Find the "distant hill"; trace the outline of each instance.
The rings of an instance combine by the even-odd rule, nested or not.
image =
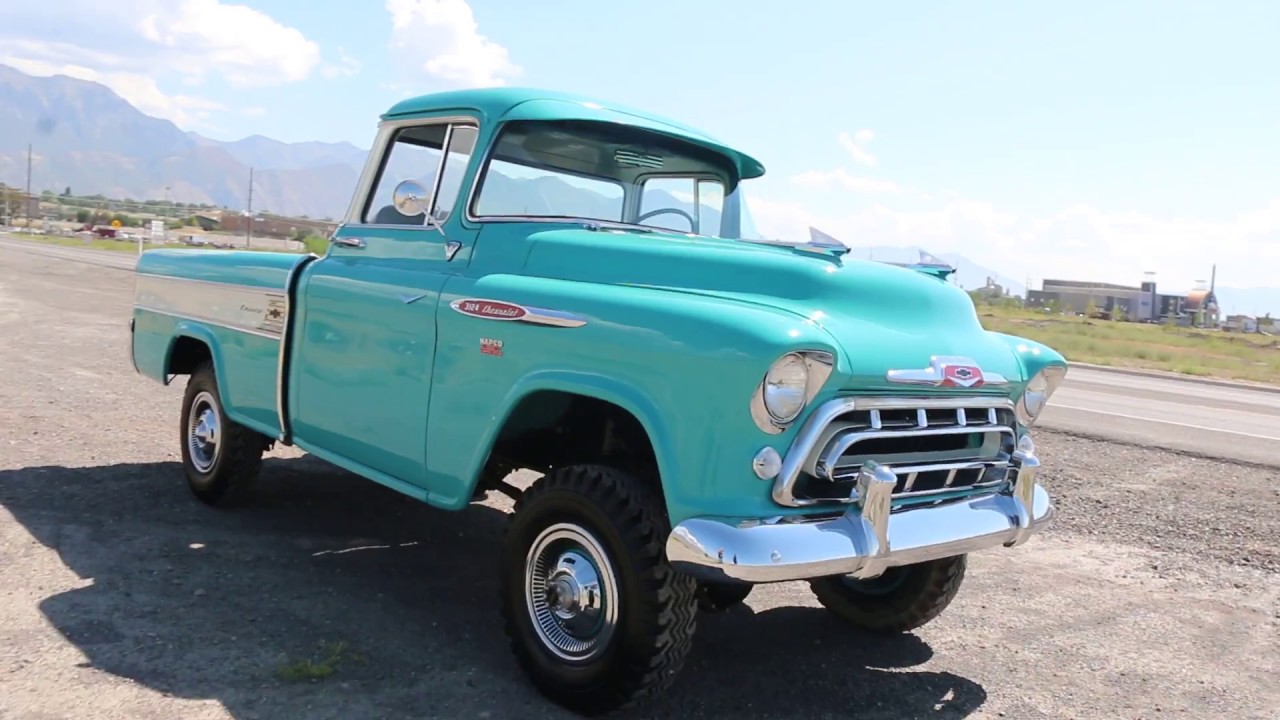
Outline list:
[[[34,77],[0,64],[0,182],[21,188],[26,183],[27,143],[33,146],[32,190],[38,193],[45,190],[61,192],[69,186],[76,195],[100,194],[119,199],[171,199],[176,202],[207,203],[238,209],[246,207],[250,165],[255,167],[254,208],[290,215],[337,216],[346,208],[365,152],[347,143],[284,143],[259,136],[227,143],[185,132],[169,121],[145,115],[104,85],[63,76]]]

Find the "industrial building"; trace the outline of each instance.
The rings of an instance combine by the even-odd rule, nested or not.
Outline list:
[[[1209,287],[1182,294],[1165,294],[1157,291],[1155,280],[1151,274],[1138,286],[1131,286],[1099,282],[1047,279],[1043,281],[1041,290],[1027,290],[1027,305],[1031,307],[1055,306],[1063,311],[1085,314],[1091,306],[1099,314],[1105,317],[1121,317],[1126,320],[1142,322],[1164,322],[1171,319],[1179,324],[1203,327],[1217,327],[1219,320],[1219,307],[1214,291],[1216,265]]]

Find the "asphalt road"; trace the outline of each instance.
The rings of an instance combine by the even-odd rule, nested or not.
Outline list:
[[[67,263],[63,254],[0,250],[0,718],[126,720],[372,720],[408,718],[570,719],[531,690],[506,648],[497,613],[497,558],[511,502],[495,493],[459,513],[442,512],[286,447],[272,450],[248,504],[236,509],[205,508],[186,491],[179,464],[178,412],[184,381],[165,387],[132,372],[126,346],[132,279],[107,257]],[[699,615],[693,651],[672,691],[619,717],[741,720],[787,718],[1026,720],[1157,718],[1275,720],[1280,689],[1280,471],[1044,431],[1038,440],[1045,482],[1060,509],[1055,525],[1023,547],[974,553],[959,596],[940,618],[913,633],[886,638],[858,633],[822,610],[804,582],[756,587],[744,604],[723,615]],[[300,662],[309,659],[334,672],[299,679]]]
[[[1197,454],[1201,456],[1256,463],[1280,467],[1280,393],[1223,387],[1185,380],[1138,376],[1074,367],[1046,410],[1040,423],[1042,427],[1081,435]],[[137,257],[127,253],[42,244],[0,237],[0,252],[21,252],[130,271]]]
[[[1280,467],[1280,393],[1205,384],[1198,382],[1123,374],[1076,367],[1071,369],[1065,382],[1052,399],[1041,420],[1042,426],[1077,434],[1182,451],[1203,455]]]

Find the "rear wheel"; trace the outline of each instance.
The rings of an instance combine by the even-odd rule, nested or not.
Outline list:
[[[923,626],[940,615],[956,596],[963,581],[968,557],[961,555],[911,565],[892,567],[878,577],[866,580],[856,580],[843,576],[824,577],[810,581],[810,585],[820,603],[830,611],[844,620],[864,629],[889,633],[905,632]]]
[[[504,544],[501,575],[501,606],[506,632],[515,657],[536,688],[554,702],[581,714],[593,715],[616,710],[668,687],[684,662],[695,627],[695,581],[668,566],[663,550],[667,524],[659,500],[634,477],[614,469],[596,466],[573,466],[553,470],[524,492],[517,502]]]
[[[221,403],[217,380],[212,364],[207,361],[193,372],[188,382],[183,401],[180,425],[183,467],[190,489],[197,498],[210,505],[225,504],[239,500],[258,475],[262,464],[262,456],[270,441],[264,436],[227,418]]]

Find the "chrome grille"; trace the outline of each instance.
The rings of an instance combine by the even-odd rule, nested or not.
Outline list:
[[[780,475],[774,496],[785,504],[798,505],[833,502],[846,503],[856,501],[856,478],[864,463],[874,460],[897,476],[893,498],[924,498],[960,490],[974,490],[999,487],[1011,479],[1011,460],[1017,442],[1015,417],[1011,406],[1005,398],[969,397],[965,398],[850,398],[823,417],[812,418],[822,426],[808,428],[791,452],[802,452],[803,461],[789,474]]]

